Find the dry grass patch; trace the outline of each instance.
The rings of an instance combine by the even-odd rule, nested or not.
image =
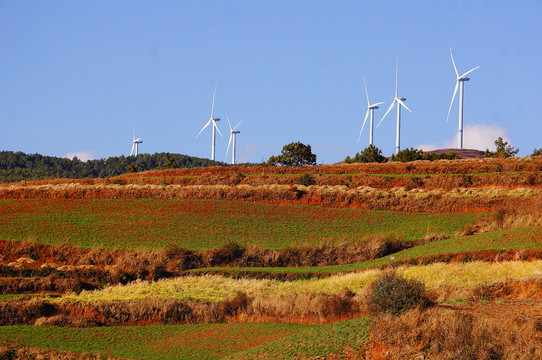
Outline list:
[[[187,277],[156,281],[138,281],[125,285],[110,286],[102,290],[90,291],[83,291],[79,294],[69,294],[51,301],[62,302],[71,301],[93,303],[103,301],[136,301],[148,298],[173,299],[181,301],[196,300],[210,302],[216,302],[234,298],[238,292],[244,292],[248,297],[267,296],[277,296],[295,294],[337,294],[346,288],[355,293],[360,293],[364,287],[373,282],[382,270],[373,269],[367,271],[336,275],[325,278],[304,280],[288,281],[248,279],[233,279],[225,277],[212,275]],[[506,262],[494,263],[478,262],[449,264],[439,263],[427,265],[409,266],[401,266],[397,268],[397,273],[407,278],[422,281],[427,288],[433,288],[445,285],[451,285],[463,287],[470,287],[475,285],[488,284],[509,279],[523,279],[542,274],[542,260],[531,262]]]
[[[416,309],[399,316],[387,315],[381,315],[375,318],[372,324],[371,334],[373,338],[390,346],[387,358],[392,359],[419,358],[444,359],[542,359],[542,333],[540,323],[535,320],[522,320],[496,315],[491,317],[475,315],[439,307],[426,310]]]

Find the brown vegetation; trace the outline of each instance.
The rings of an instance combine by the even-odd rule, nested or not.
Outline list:
[[[246,321],[257,322],[276,322],[314,324],[322,324],[362,316],[364,312],[363,298],[346,290],[338,294],[329,295],[323,294],[296,294],[281,296],[248,298],[244,293],[239,293],[235,298],[215,303],[196,301],[182,301],[163,299],[151,299],[129,302],[103,302],[95,304],[61,304],[23,298],[0,302],[0,325],[28,324],[75,327],[131,325],[217,323]]]
[[[458,311],[440,306],[424,310],[418,308],[398,316],[388,315],[379,315],[373,321],[371,331],[372,336],[375,340],[385,343],[389,350],[386,358],[393,359],[413,358],[417,356],[421,358],[428,357],[435,359],[450,359],[454,358],[471,359],[537,359],[542,358],[542,324],[539,319],[518,319],[511,317],[506,317],[495,314],[491,317]]]
[[[402,186],[386,186],[382,189],[364,186],[349,188],[345,186],[316,186],[306,187],[299,185],[250,186],[246,185],[232,186],[221,185],[185,186],[128,185],[104,186],[70,186],[60,185],[43,188],[29,186],[9,188],[0,188],[0,199],[56,198],[89,199],[93,198],[112,199],[120,198],[131,199],[147,198],[166,199],[215,199],[238,201],[252,201],[279,205],[300,204],[330,207],[419,212],[447,212],[484,211],[502,208],[517,208],[524,206],[542,208],[542,193],[539,189],[515,190],[500,187],[468,188],[463,187],[446,190],[438,189],[425,189],[418,183],[409,178]]]
[[[372,324],[372,343],[381,344],[380,349],[387,359],[413,358],[417,356],[424,356],[436,359],[462,358],[467,359],[533,359],[542,357],[542,278],[536,277],[525,280],[509,280],[489,285],[481,285],[470,288],[446,285],[428,291],[428,295],[433,301],[440,302],[446,301],[452,303],[439,305],[428,309],[418,308],[398,316],[383,314],[376,316]],[[464,300],[459,302],[452,302],[457,299]]]
[[[238,293],[236,297],[215,303],[199,301],[180,301],[168,299],[151,299],[127,302],[102,302],[93,304],[77,303],[59,303],[33,299],[26,297],[0,302],[0,325],[26,324],[83,327],[105,325],[182,324],[235,322],[277,322],[311,324],[323,324],[363,316],[374,308],[373,287],[369,287],[360,294],[355,294],[347,289],[336,294],[293,294],[282,296],[258,296],[250,299],[243,293]],[[388,325],[394,319],[403,319],[395,316],[387,317],[381,314],[391,313],[400,314],[405,308],[418,306],[418,314],[427,314],[419,308],[431,306],[434,301],[446,301],[458,299],[472,299],[467,304],[439,305],[439,309],[445,307],[458,313],[471,314],[479,313],[489,317],[496,312],[486,305],[487,301],[514,299],[509,306],[510,319],[542,321],[542,305],[541,298],[542,282],[541,277],[517,281],[508,281],[491,285],[476,286],[469,289],[459,287],[443,286],[427,291],[427,299],[424,291],[408,291],[404,286],[400,292],[399,302],[409,305],[397,311],[373,311],[379,320],[384,319]],[[521,306],[532,307],[537,316],[522,316]],[[530,301],[531,305],[517,302],[521,299]],[[389,342],[382,334],[382,341]]]
[[[372,314],[388,313],[396,315],[415,307],[427,307],[432,305],[426,295],[425,285],[421,282],[414,279],[407,279],[399,275],[393,270],[386,270],[367,288],[367,305]]]
[[[45,359],[68,360],[110,360],[119,359],[110,356],[91,354],[81,354],[60,350],[35,348],[23,346],[16,344],[9,344],[5,346],[0,346],[0,359],[10,360],[11,359],[24,359],[28,360],[33,359]]]
[[[0,278],[0,294],[7,294],[54,293],[62,294],[68,292],[79,292],[83,290],[90,290],[97,289],[98,286],[82,281],[78,277],[72,278],[67,278],[54,274],[46,277],[36,278]]]
[[[120,198],[217,199],[252,201],[280,204],[306,204],[335,207],[426,212],[446,212],[516,208],[523,206],[542,208],[542,161],[539,157],[516,159],[495,159],[402,163],[286,167],[220,167],[151,171],[143,173],[128,174],[112,179],[77,180],[65,179],[34,181],[0,185],[0,199],[41,198]],[[309,174],[315,185],[307,186],[298,185],[301,176]],[[395,176],[378,176],[388,174]]]
[[[223,266],[263,267],[335,265],[365,261],[377,258],[426,242],[443,238],[443,235],[411,242],[402,242],[396,239],[379,238],[340,245],[322,244],[317,247],[290,247],[280,250],[272,250],[255,247],[244,248],[235,243],[229,243],[218,249],[204,250],[195,252],[180,248],[172,247],[159,251],[142,251],[91,249],[77,248],[66,244],[51,246],[36,243],[0,241],[0,253],[3,257],[4,266],[0,265],[0,275],[9,276],[38,276],[47,277],[51,275],[81,279],[80,281],[108,283],[124,283],[138,279],[157,279],[178,276],[188,270],[202,267]],[[33,262],[19,262],[17,267],[9,267],[5,264],[28,258]],[[34,284],[35,292],[41,288],[45,291],[51,291],[44,282],[42,285]],[[9,286],[9,282],[0,282],[0,293]],[[73,291],[75,285],[57,285]],[[20,287],[30,289],[30,281]],[[86,286],[81,283],[79,287]]]

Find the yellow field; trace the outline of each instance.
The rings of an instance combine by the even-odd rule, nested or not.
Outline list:
[[[79,294],[68,294],[53,301],[60,302],[79,302],[94,303],[102,301],[134,301],[149,298],[174,299],[182,301],[198,300],[216,302],[232,298],[239,292],[244,292],[250,297],[313,293],[317,294],[321,293],[332,294],[337,293],[347,288],[358,294],[367,284],[371,283],[382,270],[367,270],[367,271],[337,275],[320,279],[288,281],[243,279],[233,279],[225,277],[212,275],[193,277],[183,277],[152,282],[144,281],[139,281],[126,285],[111,286],[99,291],[84,291]],[[509,279],[522,279],[535,276],[542,275],[542,260],[531,262],[502,262],[498,263],[476,262],[456,264],[437,263],[428,265],[408,266],[397,267],[397,272],[407,277],[417,279],[425,283],[428,288],[437,287],[441,285],[455,285],[465,287],[476,285],[488,284]]]

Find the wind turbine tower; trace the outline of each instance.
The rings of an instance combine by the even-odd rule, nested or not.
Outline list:
[[[133,136],[132,147],[131,151],[130,156],[134,155],[137,156],[138,154],[138,145],[143,142],[141,138],[135,138],[135,127],[133,123]],[[135,153],[134,151],[135,149]]]
[[[368,94],[366,85],[365,76],[364,79],[364,83],[367,100],[367,110],[363,124],[359,134],[357,142],[359,143],[360,138],[366,122],[369,115],[370,113],[370,126],[369,145],[373,145],[373,136],[374,114],[374,110],[379,108],[378,104],[379,105],[383,104],[385,102],[376,103],[371,105]]]
[[[458,148],[463,150],[463,106],[464,86],[464,82],[471,80],[466,75],[475,70],[479,68],[479,66],[472,69],[463,74],[464,75],[459,76],[454,60],[451,48],[450,46],[450,53],[455,72],[457,77],[454,91],[452,99],[450,105],[448,115],[446,121],[447,124],[449,118],[450,112],[457,92],[459,87],[460,92],[459,105],[459,114],[458,137]]]
[[[219,130],[216,124],[217,121],[220,121],[220,118],[215,118],[214,115],[214,104],[215,100],[216,88],[217,84],[215,82],[215,86],[213,95],[212,108],[211,115],[209,120],[206,124],[200,131],[196,137],[197,139],[202,132],[205,128],[211,124],[212,124],[212,149],[211,160],[215,161],[215,143],[216,135],[215,130],[219,132],[219,133],[222,138],[222,135]]]
[[[401,106],[405,107],[410,113],[412,111],[403,103],[407,99],[403,97],[398,97],[398,60],[397,58],[396,73],[396,77],[395,96],[393,101],[389,108],[377,126],[378,128],[382,122],[387,115],[396,104],[397,106],[397,113],[396,136],[396,141],[395,152],[396,156],[400,149],[400,122]]]
[[[232,129],[231,125],[227,111],[226,112],[227,118],[230,130],[230,134],[225,160],[226,161],[228,154],[230,145],[233,139],[232,154],[232,164],[235,165],[236,163],[236,135],[240,133],[240,131],[236,130],[243,121],[239,122],[236,127]]]

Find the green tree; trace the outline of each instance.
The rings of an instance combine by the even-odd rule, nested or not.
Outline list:
[[[422,159],[432,161],[436,160],[445,159],[450,160],[461,159],[461,158],[458,153],[451,151],[453,152],[442,153],[438,154],[436,153],[432,153],[424,152],[422,156]]]
[[[486,149],[484,156],[484,157],[488,158],[489,157],[506,158],[515,156],[519,151],[519,149],[516,149],[510,145],[507,141],[504,141],[502,137],[499,137],[496,141],[495,139],[496,150],[497,151],[493,152],[488,149]]]
[[[180,154],[157,153],[153,154],[142,154],[137,157],[112,157],[105,159],[82,161],[76,158],[72,159],[45,156],[38,154],[25,154],[21,152],[0,151],[0,182],[11,182],[25,180],[33,180],[59,178],[104,178],[119,175],[133,170],[144,171],[168,167],[174,164],[178,167],[183,168],[213,166],[222,166],[222,163]]]
[[[397,153],[392,155],[392,160],[395,161],[405,162],[409,162],[417,160],[422,160],[423,156],[423,151],[418,149],[411,148],[407,148],[407,149],[402,150]]]
[[[267,164],[273,166],[279,165],[286,166],[293,166],[316,165],[316,155],[312,153],[311,146],[309,145],[305,145],[298,141],[298,142],[288,144],[284,146],[281,152],[281,155],[276,156],[272,156],[268,159]]]
[[[382,163],[388,160],[382,155],[382,151],[373,145],[368,145],[370,146],[366,148],[361,152],[356,154],[353,159],[348,156],[345,160],[345,163],[369,163],[373,162]]]
[[[165,155],[166,159],[166,163],[164,164],[164,168],[169,169],[173,169],[177,167],[177,164],[175,159],[170,153],[166,153]]]
[[[411,148],[409,148],[399,151],[397,155],[392,155],[392,161],[409,162],[419,160],[425,160],[432,161],[444,159],[451,160],[460,159],[461,157],[455,152],[442,153],[438,154],[433,152],[423,152],[423,150]]]
[[[533,151],[534,152],[530,155],[533,156],[541,156],[542,154],[542,148],[538,149],[535,148]]]

